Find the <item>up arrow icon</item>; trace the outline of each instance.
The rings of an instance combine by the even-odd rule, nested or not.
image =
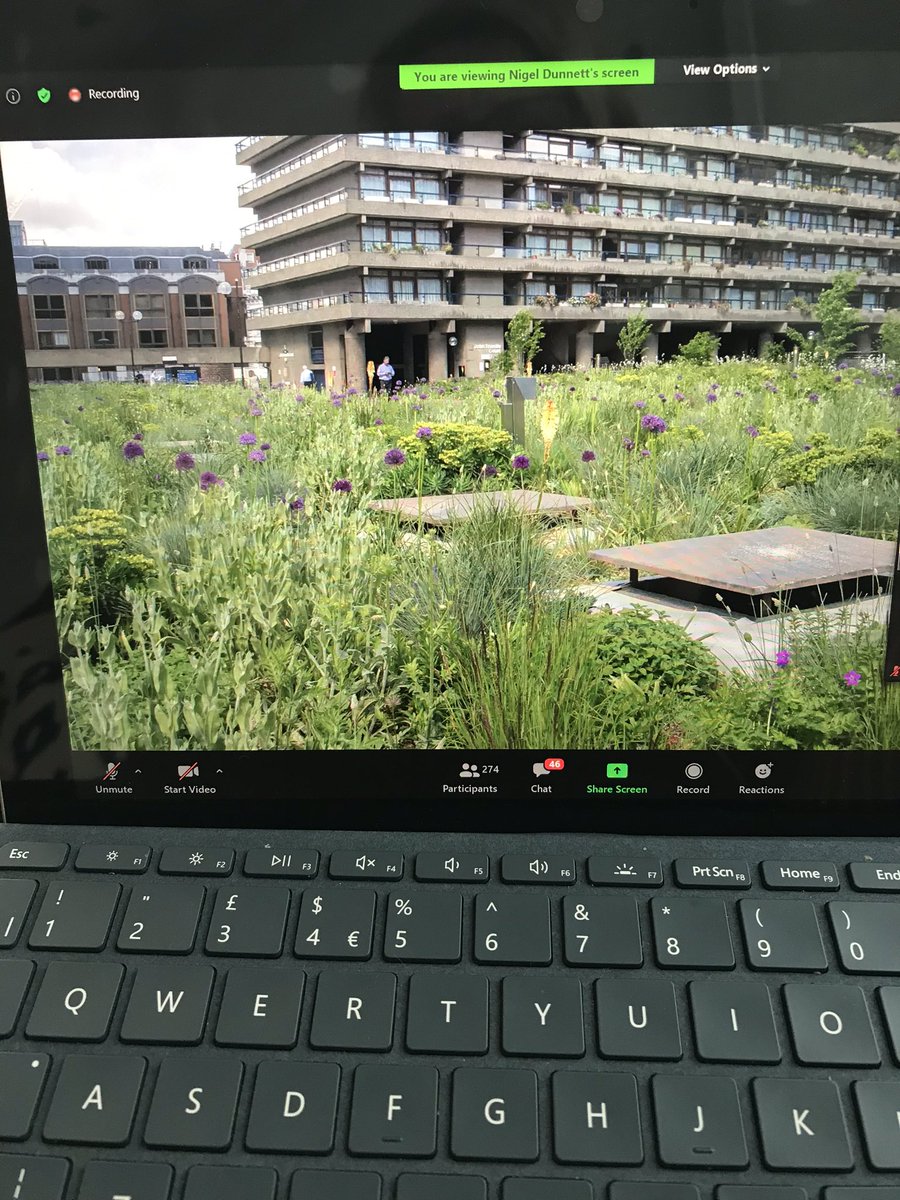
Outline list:
[[[498,911],[495,904],[492,900],[487,906],[486,911],[491,913],[491,911],[496,912]]]

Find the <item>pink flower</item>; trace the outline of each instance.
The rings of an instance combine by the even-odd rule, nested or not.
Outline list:
[[[843,681],[847,687],[856,687],[862,682],[862,676],[858,671],[852,670],[843,675]]]

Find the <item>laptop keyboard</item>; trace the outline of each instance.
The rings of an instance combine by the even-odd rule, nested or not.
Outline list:
[[[54,842],[13,840],[0,848],[0,1200],[900,1200],[900,896],[900,865],[895,862],[667,857],[546,852],[406,851],[346,845],[140,844]]]

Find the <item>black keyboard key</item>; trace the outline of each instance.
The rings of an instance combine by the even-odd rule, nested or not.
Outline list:
[[[691,1184],[620,1182],[613,1182],[609,1189],[609,1200],[700,1200],[700,1193],[697,1187]]]
[[[702,1060],[713,1062],[779,1063],[782,1057],[775,1024],[769,988],[758,981],[728,980],[691,981],[689,990],[697,1053]]]
[[[293,1173],[289,1200],[382,1200],[382,1183],[380,1175],[370,1172],[361,1172],[298,1170]]]
[[[805,1065],[836,1065],[877,1066],[881,1063],[862,989],[849,985],[816,983],[803,985],[793,984],[783,987],[789,1024],[798,1060]]]
[[[41,982],[35,1003],[26,1027],[26,1037],[49,1040],[100,1042],[107,1036],[113,1010],[124,974],[124,967],[119,963],[66,961],[50,963]]]
[[[101,951],[106,944],[113,916],[122,887],[114,881],[70,880],[63,882],[53,882],[48,888],[32,929],[28,947],[34,949],[68,949],[90,951]]]
[[[74,865],[76,871],[93,872],[139,874],[148,870],[152,852],[150,847],[137,845],[116,845],[96,844],[82,846],[78,852]]]
[[[531,965],[549,965],[552,957],[549,898],[542,895],[480,893],[475,900],[475,941],[474,954],[476,962]]]
[[[678,1076],[658,1075],[653,1078],[652,1089],[660,1161],[668,1166],[701,1169],[748,1167],[749,1160],[736,1084],[732,1078],[709,1076]]]
[[[215,1043],[220,1046],[291,1048],[297,1044],[300,1012],[306,976],[304,972],[294,969],[286,971],[265,967],[236,967],[229,970],[215,1032]]]
[[[385,934],[384,955],[388,960],[415,962],[459,962],[462,956],[462,896],[453,893],[417,891],[391,894],[388,901],[387,924]]]
[[[636,898],[625,895],[594,894],[583,899],[570,895],[563,899],[564,939],[565,962],[571,966],[605,966],[638,967],[643,964],[643,952]]]
[[[57,1080],[43,1131],[44,1141],[107,1146],[122,1146],[128,1143],[147,1063],[143,1057],[134,1056],[71,1055],[64,1059],[61,1072]]]
[[[218,889],[206,944],[206,953],[210,955],[254,957],[276,957],[281,954],[291,894],[287,887],[250,886]]]
[[[772,1079],[755,1079],[753,1086],[754,1100],[760,1130],[765,1163],[773,1170],[798,1171],[849,1171],[854,1166],[838,1089],[832,1081],[823,1079]]]
[[[660,887],[664,881],[664,874],[660,860],[651,857],[641,856],[613,856],[593,855],[588,860],[588,879],[593,885],[611,886]]]
[[[93,1161],[87,1165],[78,1194],[78,1200],[112,1200],[116,1197],[128,1198],[128,1200],[169,1200],[174,1174],[172,1167],[162,1163],[139,1163],[120,1161]]]
[[[835,864],[823,861],[764,861],[761,868],[763,880],[766,887],[774,889],[812,891],[817,890],[838,890],[840,886],[840,874]]]
[[[665,980],[635,977],[631,980],[600,980],[595,984],[600,1055],[606,1058],[676,1060],[682,1058],[682,1047],[673,985]]]
[[[120,1034],[121,1041],[135,1043],[181,1045],[197,1044],[203,1039],[206,1016],[215,976],[213,968],[195,963],[164,963],[139,967],[126,1010]]]
[[[396,1200],[488,1200],[487,1181],[482,1177],[475,1176],[451,1175],[415,1174],[408,1173],[400,1175],[397,1182]]]
[[[362,1066],[355,1068],[348,1142],[349,1154],[364,1156],[417,1157],[432,1157],[436,1151],[438,1073],[434,1068],[423,1066]]]
[[[152,1099],[143,1140],[147,1146],[171,1148],[225,1150],[230,1145],[243,1071],[243,1064],[233,1060],[177,1056],[166,1057],[161,1064]]]
[[[805,1188],[786,1185],[720,1185],[716,1190],[715,1194],[716,1200],[808,1200],[808,1195]]]
[[[556,1071],[552,1077],[552,1103],[554,1153],[557,1160],[565,1164],[618,1165],[640,1165],[644,1160],[644,1156],[636,1079],[633,1075],[592,1071]]]
[[[69,849],[68,844],[58,843],[28,842],[8,842],[0,848],[0,869],[19,869],[32,871],[45,870],[58,870],[64,865]]]
[[[880,891],[895,892],[900,891],[900,864],[894,863],[878,863],[858,862],[849,864],[849,874],[851,882],[854,888],[860,891]]]
[[[503,979],[502,988],[502,1050],[507,1055],[546,1057],[582,1057],[585,1052],[584,1023],[581,982],[577,979],[515,976]]]
[[[393,1041],[393,1026],[396,985],[396,975],[386,973],[322,972],[318,978],[310,1038],[311,1045],[316,1048],[382,1051],[390,1049]]]
[[[503,1181],[502,1200],[594,1200],[595,1193],[590,1182],[583,1180],[558,1180],[511,1178]]]
[[[900,1065],[900,987],[883,987],[878,989],[879,995],[893,1055],[896,1062]],[[2,979],[2,963],[0,963],[0,979]]]
[[[754,970],[789,970],[823,972],[828,967],[814,905],[808,900],[775,899],[750,900],[740,900],[739,908],[749,963]]]
[[[275,1200],[277,1174],[272,1168],[198,1165],[188,1171],[183,1200],[243,1200]]]
[[[733,860],[678,859],[674,865],[675,879],[679,886],[693,888],[746,889],[751,886],[752,879],[749,865],[746,861]]]
[[[573,884],[577,878],[574,859],[570,856],[558,854],[546,854],[538,852],[533,854],[512,853],[504,855],[501,862],[502,879],[506,882],[517,883],[566,885]]]
[[[299,923],[295,946],[295,956],[302,958],[349,959],[367,960],[371,955],[376,902],[376,893],[370,890],[326,886],[317,890],[307,890],[302,897]]]
[[[205,893],[203,884],[168,881],[142,881],[135,885],[131,894],[117,942],[118,949],[122,952],[188,954],[193,948]]]
[[[165,875],[220,876],[230,875],[234,866],[235,855],[233,849],[198,846],[196,847],[168,847],[163,850],[158,867],[159,873]]]
[[[459,973],[430,973],[411,976],[407,1012],[406,1049],[414,1053],[462,1054],[485,1054],[488,1049],[489,991],[487,978]]]
[[[395,880],[403,877],[404,859],[402,854],[376,853],[359,854],[350,850],[332,853],[329,866],[329,874],[332,879],[362,879]]]
[[[32,961],[0,958],[0,1038],[8,1037],[14,1030],[35,968]]]
[[[900,1186],[883,1186],[879,1187],[825,1187],[823,1194],[824,1200],[900,1200]]]
[[[881,1171],[900,1171],[900,1081],[860,1081],[854,1084],[856,1102],[859,1112],[867,1158],[874,1169]]]
[[[0,1142],[22,1140],[29,1135],[51,1061],[47,1055],[22,1052],[1,1052],[0,1057]]]
[[[441,852],[422,852],[417,855],[415,866],[415,879],[426,882],[486,882],[490,876],[490,863],[487,856],[473,853],[445,854]],[[411,1179],[416,1177],[406,1176]]]
[[[897,929],[900,922],[900,904],[888,902],[854,902],[832,901],[828,906],[842,967],[848,973],[900,975],[900,940],[897,936]]]
[[[734,969],[735,961],[724,901],[718,898],[685,896],[654,897],[651,902],[656,958],[660,966],[672,968]]]
[[[334,1147],[335,1126],[341,1070],[337,1065],[329,1063],[306,1063],[290,1061],[266,1061],[258,1066],[252,1096],[250,1115],[246,1138],[246,1148],[252,1151],[294,1154],[328,1154]]]
[[[456,1159],[535,1162],[539,1156],[537,1078],[532,1070],[510,1069],[503,1070],[459,1068],[453,1072],[450,1152]]]
[[[37,890],[37,883],[33,880],[17,878],[0,879],[0,948],[9,948],[15,946],[22,931],[23,925],[33,898]]]
[[[319,851],[266,848],[248,851],[244,861],[243,872],[245,876],[258,877],[302,879],[315,878],[319,865]]]
[[[66,1200],[66,1185],[71,1165],[68,1159],[40,1156],[0,1154],[0,1198],[12,1200]]]

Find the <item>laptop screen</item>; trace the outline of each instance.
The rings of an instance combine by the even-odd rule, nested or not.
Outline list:
[[[55,775],[94,813],[121,822],[163,812],[175,820],[257,797],[300,823],[326,800],[333,821],[350,820],[357,802],[449,826],[467,819],[603,826],[605,814],[677,813],[804,813],[891,794],[900,740],[900,614],[891,614],[900,519],[900,54],[893,48],[783,45],[751,21],[698,24],[696,2],[665,38],[581,0],[559,38],[403,39],[378,62],[358,53],[281,56],[254,43],[245,62],[120,59],[7,64],[2,84],[4,441],[17,447],[15,545],[34,595],[19,611],[22,645],[47,667],[37,692],[22,691],[17,720],[34,735],[5,752],[7,801]]]

